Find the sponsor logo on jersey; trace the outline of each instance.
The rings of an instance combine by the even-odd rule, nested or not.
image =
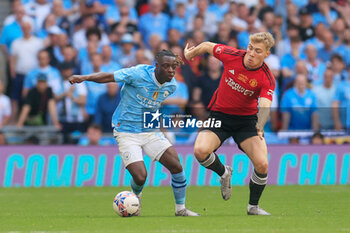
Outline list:
[[[160,107],[161,106],[161,102],[159,101],[153,100],[143,96],[139,94],[136,95],[136,96],[139,101],[140,104],[145,107],[150,108]]]
[[[142,88],[146,91],[144,92],[148,92],[148,89],[145,87]]]
[[[253,79],[249,80],[249,83],[251,87],[255,87],[259,84],[258,83],[256,79]]]
[[[159,95],[159,92],[157,91],[153,93],[152,97],[155,101],[158,97]]]
[[[221,54],[222,50],[222,46],[218,46],[215,51],[215,53],[220,54]]]
[[[228,71],[230,72],[230,73],[234,75],[234,73],[235,73],[233,69],[232,69]]]
[[[269,89],[269,92],[268,90],[267,95],[269,95],[273,96],[274,92],[273,90]]]
[[[243,87],[239,84],[233,81],[233,79],[229,77],[227,77],[226,76],[225,81],[232,89],[241,93],[243,93],[243,95],[253,96],[252,95],[256,92],[247,89]]]
[[[245,83],[248,81],[248,77],[242,74],[239,74],[238,79]]]

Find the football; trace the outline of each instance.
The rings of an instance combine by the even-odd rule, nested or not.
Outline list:
[[[125,217],[130,217],[134,215],[138,209],[140,204],[139,200],[135,194],[129,191],[122,191],[115,196],[113,203],[113,208],[116,213],[120,216]]]

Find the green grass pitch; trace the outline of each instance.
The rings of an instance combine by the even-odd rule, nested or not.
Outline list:
[[[9,232],[13,233],[26,232],[58,232],[62,233],[75,232],[127,232],[158,233],[167,232],[171,233],[180,232],[215,232],[219,233],[230,232],[278,232],[285,233],[292,232],[296,233],[305,232],[325,232],[329,233],[342,232],[350,232],[350,186],[268,186],[265,190],[260,205],[272,214],[272,216],[246,216],[246,210],[248,195],[248,187],[234,187],[230,201],[225,201],[221,199],[219,187],[189,187],[187,194],[187,207],[200,213],[202,217],[175,217],[172,191],[170,187],[145,187],[143,194],[142,209],[142,216],[138,217],[124,218],[118,216],[113,212],[112,205],[113,198],[118,192],[130,189],[126,187],[41,188],[0,188],[0,232]]]

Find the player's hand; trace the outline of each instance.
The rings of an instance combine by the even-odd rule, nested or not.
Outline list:
[[[264,129],[260,127],[257,125],[256,124],[257,133],[260,139],[263,140],[264,139],[264,135],[263,137],[264,133]]]
[[[187,43],[185,48],[184,49],[184,55],[187,60],[193,61],[193,58],[190,54],[190,52],[196,47],[192,46],[190,48],[188,43]]]
[[[68,79],[70,83],[70,84],[79,83],[83,82],[85,79],[86,78],[82,75],[74,75],[68,78]]]

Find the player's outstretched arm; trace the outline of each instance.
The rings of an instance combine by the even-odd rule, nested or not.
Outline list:
[[[70,77],[69,78],[69,82],[72,84],[76,83],[80,83],[84,81],[92,81],[98,83],[104,83],[111,82],[115,82],[113,73],[101,72],[97,72],[99,73],[95,73],[88,75],[74,75]]]
[[[257,121],[256,127],[258,132],[258,136],[262,139],[263,138],[264,128],[265,125],[268,119],[270,114],[270,110],[272,102],[272,101],[266,98],[262,97],[259,102],[258,123]]]
[[[192,60],[194,57],[202,55],[205,53],[210,53],[208,54],[213,55],[213,50],[216,43],[208,42],[202,42],[202,43],[196,46],[193,46],[189,47],[189,44],[186,44],[186,46],[184,50],[184,55],[187,60]]]

